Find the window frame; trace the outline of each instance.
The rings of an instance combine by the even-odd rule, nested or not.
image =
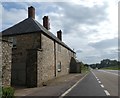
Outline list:
[[[16,48],[17,44],[17,38],[15,37],[10,37],[7,39],[13,43],[12,48]]]
[[[61,72],[61,62],[58,62],[57,67],[57,71],[60,72]]]

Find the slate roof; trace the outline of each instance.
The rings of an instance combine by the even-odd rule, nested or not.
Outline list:
[[[75,52],[64,43],[60,40],[53,34],[40,24],[39,22],[32,18],[28,18],[11,27],[3,31],[2,32],[2,36],[9,36],[16,35],[25,34],[29,33],[27,34],[36,32],[40,31],[44,33],[46,35],[60,44],[70,50],[75,53]]]

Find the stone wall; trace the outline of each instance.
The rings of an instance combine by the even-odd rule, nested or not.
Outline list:
[[[26,69],[26,64],[29,62],[25,61],[29,58],[28,51],[30,49],[35,49],[40,47],[40,33],[34,33],[30,34],[27,34],[15,36],[17,37],[17,45],[16,47],[18,48],[14,49],[13,50],[13,68],[12,73],[13,71],[12,77],[13,75],[13,81],[16,80],[15,83],[12,84],[21,85],[27,85],[26,83],[26,79],[28,78],[25,78],[30,76],[29,75],[28,73],[28,76],[26,76],[26,72],[27,73],[26,71],[27,67]],[[31,60],[33,61],[32,58]]]
[[[2,40],[0,40],[0,87],[2,84]]]
[[[12,43],[11,43],[7,41],[3,40],[1,41],[0,42],[0,46],[2,46],[2,85],[5,86],[10,86],[11,84],[11,65],[12,57],[11,59],[12,49]]]
[[[42,46],[41,49],[43,50],[38,50],[38,85],[41,85],[41,83],[46,82],[46,81],[51,79],[55,77],[55,73],[54,75],[55,71],[55,67],[54,52],[54,41],[42,34],[41,38],[42,40],[42,44],[41,42]]]
[[[58,43],[44,35],[45,34],[37,33],[33,33],[29,34],[26,34],[13,36],[11,37],[16,37],[16,41],[17,43],[16,47],[12,49],[12,69],[11,67],[12,75],[12,85],[26,86],[27,85],[31,87],[36,85],[34,84],[37,83],[36,87],[37,86],[40,86],[42,83],[59,76],[64,75],[69,73],[69,69],[71,57],[74,57],[74,55],[71,51],[64,47],[58,44]],[[58,71],[58,65],[61,61],[61,71]],[[34,65],[36,67],[35,70],[36,71],[31,70]],[[34,83],[28,81],[32,81],[33,77],[34,79]],[[8,40],[9,38],[7,37],[3,37]],[[37,77],[37,81],[34,77],[34,76]],[[27,77],[31,77],[32,78],[27,78]],[[37,56],[35,57],[32,56]]]
[[[41,37],[42,41],[42,46],[40,50],[38,50],[37,55],[38,53],[37,59],[38,66],[37,70],[38,68],[38,86],[47,81],[56,77],[57,77],[68,74],[69,72],[70,63],[71,57],[74,57],[74,53],[69,50],[66,48],[62,46],[56,42],[55,42],[49,38],[42,34],[42,39]],[[61,71],[58,71],[57,65],[60,61],[61,63]],[[57,48],[59,48],[58,45],[60,46],[60,50]]]
[[[11,72],[12,76],[12,82],[11,80],[13,87],[14,85],[25,86],[26,84],[26,67],[27,51],[28,49],[32,49],[39,48],[40,46],[40,33],[32,33],[28,34],[24,34],[22,35],[10,36],[14,38],[15,36],[16,40],[16,48],[15,46],[12,50],[12,70],[11,68],[12,74]],[[4,39],[8,40],[11,38],[9,37],[4,37]]]
[[[71,57],[74,57],[73,53],[69,50],[66,48],[62,46],[57,43],[56,44],[56,75],[59,76],[64,75],[69,73],[70,63]],[[61,63],[61,69],[59,72],[58,68],[58,64]],[[59,48],[61,49],[58,49]]]

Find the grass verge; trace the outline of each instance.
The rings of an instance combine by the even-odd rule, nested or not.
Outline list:
[[[109,70],[120,70],[120,67],[116,66],[112,66],[110,67],[106,67],[100,69]]]

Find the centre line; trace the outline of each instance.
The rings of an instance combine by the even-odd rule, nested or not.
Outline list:
[[[101,81],[99,81],[97,82],[101,83]]]
[[[97,79],[98,81],[100,80],[98,79]]]
[[[105,92],[107,96],[110,96],[110,93],[106,90],[103,91]]]
[[[104,85],[101,84],[101,87],[104,88]]]

